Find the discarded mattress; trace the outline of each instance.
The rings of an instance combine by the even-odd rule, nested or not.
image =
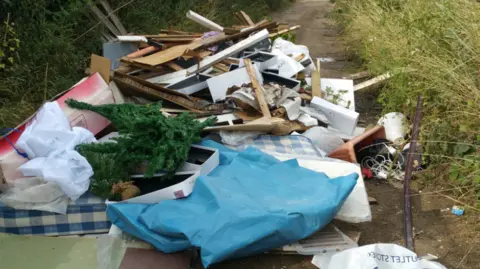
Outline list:
[[[220,152],[220,165],[207,176],[201,176],[197,179],[193,193],[187,199],[164,201],[154,205],[124,204],[113,204],[108,206],[107,215],[111,221],[123,231],[150,243],[163,252],[169,253],[183,250],[195,246],[201,249],[202,261],[205,267],[227,259],[241,257],[264,252],[304,238],[327,225],[333,218],[356,184],[357,174],[331,179],[324,174],[300,167],[295,159],[283,162],[254,148],[248,148],[241,152],[235,152],[215,143],[210,143],[211,147],[217,145]]]
[[[105,233],[109,231],[111,224],[107,218],[105,200],[87,192],[74,202],[71,201],[67,208],[67,211],[65,215],[49,212],[34,210],[24,210],[11,208],[0,203],[0,233],[6,233],[22,235],[41,235],[46,236],[75,235],[101,233]]]

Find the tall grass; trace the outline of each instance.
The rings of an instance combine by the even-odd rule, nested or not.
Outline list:
[[[385,112],[398,111],[413,115],[417,96],[422,93],[424,100],[424,116],[421,133],[421,143],[425,150],[425,157],[434,164],[449,164],[448,174],[451,180],[457,183],[472,185],[477,189],[480,185],[480,25],[480,3],[472,0],[336,0],[336,14],[339,21],[345,28],[344,36],[353,51],[359,55],[368,69],[376,75],[389,71],[396,73],[383,90],[380,99],[385,107]]]
[[[83,77],[91,53],[101,54],[102,43],[100,36],[104,26],[100,25],[89,31],[96,23],[89,14],[90,10],[87,4],[95,1],[64,0],[60,1],[42,0],[0,0],[0,45],[5,39],[16,38],[20,40],[19,48],[3,58],[0,53],[0,65],[7,56],[13,56],[14,64],[7,64],[6,69],[0,69],[0,129],[7,127],[14,127],[28,117],[45,101],[62,91],[67,89]],[[156,33],[163,28],[172,28],[205,31],[185,18],[186,11],[192,9],[227,26],[238,23],[233,15],[234,11],[245,10],[255,21],[267,15],[270,10],[284,5],[289,1],[281,0],[166,0],[108,0],[113,8],[128,4],[117,13],[128,31],[141,34]],[[7,37],[3,23],[8,20],[17,34]]]

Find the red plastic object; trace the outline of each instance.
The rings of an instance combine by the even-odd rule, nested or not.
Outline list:
[[[328,154],[328,157],[339,159],[350,162],[357,163],[356,150],[372,144],[375,139],[383,138],[384,140],[386,137],[385,130],[383,126],[377,126],[373,128],[358,136],[347,142],[333,151]]]

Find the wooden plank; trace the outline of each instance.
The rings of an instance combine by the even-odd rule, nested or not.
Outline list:
[[[186,16],[190,19],[207,28],[211,30],[216,31],[223,32],[223,27],[208,19],[190,10],[191,11],[188,11]]]
[[[101,20],[104,25],[115,35],[121,35],[121,34],[117,28],[111,23],[101,11],[99,8],[93,5],[90,7],[92,11],[97,17],[97,18]]]
[[[240,13],[244,19],[248,24],[250,26],[254,26],[255,24],[252,20],[249,15],[242,10],[241,12],[240,10]]]
[[[197,99],[173,90],[169,89],[163,87],[135,77],[116,72],[113,79],[117,84],[128,88],[134,91],[136,95],[140,94],[150,99],[158,100],[162,99],[196,112],[208,111],[210,112],[221,113],[224,109],[224,104],[211,104],[203,100]]]
[[[271,114],[262,89],[258,82],[256,78],[255,72],[252,66],[252,63],[250,59],[246,58],[245,60],[244,58],[244,63],[249,76],[256,94],[256,98],[259,105],[261,109],[261,111],[264,117],[271,118]]]
[[[386,73],[382,75],[381,75],[369,80],[363,82],[356,85],[354,85],[354,91],[356,91],[371,87],[384,82],[392,76],[390,73]]]
[[[365,78],[371,75],[370,74],[368,71],[363,71],[362,72],[351,74],[343,77],[341,78],[346,79],[355,80]]]
[[[305,56],[303,53],[301,54],[296,57],[295,58],[296,61],[299,62],[305,58]]]
[[[214,65],[214,68],[216,68],[224,72],[229,72],[229,66],[223,65],[225,64],[218,63]]]
[[[91,57],[90,68],[90,72],[93,73],[98,72],[108,85],[110,81],[110,73],[111,61],[107,58],[98,55],[92,54]]]
[[[320,66],[320,62],[318,58],[317,61],[317,70],[313,71],[311,75],[311,82],[312,92],[312,96],[315,97],[315,96],[320,98],[322,97],[321,86]]]
[[[176,64],[173,62],[169,62],[165,64],[167,65],[167,66],[176,71],[183,70],[185,69],[183,68],[177,64]]]
[[[295,30],[301,27],[299,26],[301,25],[295,25],[297,26],[290,27],[290,28],[279,31],[280,32],[270,34],[270,38],[272,38],[285,33]]]
[[[222,38],[226,37],[222,34],[210,37],[200,40],[184,45],[175,46],[145,57],[134,59],[135,62],[147,65],[153,66],[165,63],[173,60],[180,57],[188,50],[194,50],[200,48],[205,44],[214,43],[218,40],[224,39]]]
[[[123,25],[120,20],[114,12],[114,11],[106,0],[100,0],[101,5],[103,6],[110,18],[115,25],[116,27],[122,35],[124,35],[128,34],[128,33]]]
[[[243,14],[238,13],[240,12],[235,12],[234,14],[237,18],[239,21],[240,22],[243,24],[248,24],[248,23],[242,15]],[[234,26],[233,26],[234,28],[236,27]]]

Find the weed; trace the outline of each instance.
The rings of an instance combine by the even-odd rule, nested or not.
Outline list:
[[[362,58],[366,67],[374,74],[381,74],[388,71],[403,70],[395,73],[381,93],[380,100],[385,107],[385,112],[401,111],[412,117],[415,108],[417,96],[422,93],[425,101],[423,109],[425,113],[421,133],[421,143],[432,164],[448,163],[450,168],[450,178],[460,184],[469,184],[476,188],[480,188],[480,119],[479,115],[480,107],[480,28],[480,3],[468,0],[337,0],[337,18],[345,27],[345,39]]]

